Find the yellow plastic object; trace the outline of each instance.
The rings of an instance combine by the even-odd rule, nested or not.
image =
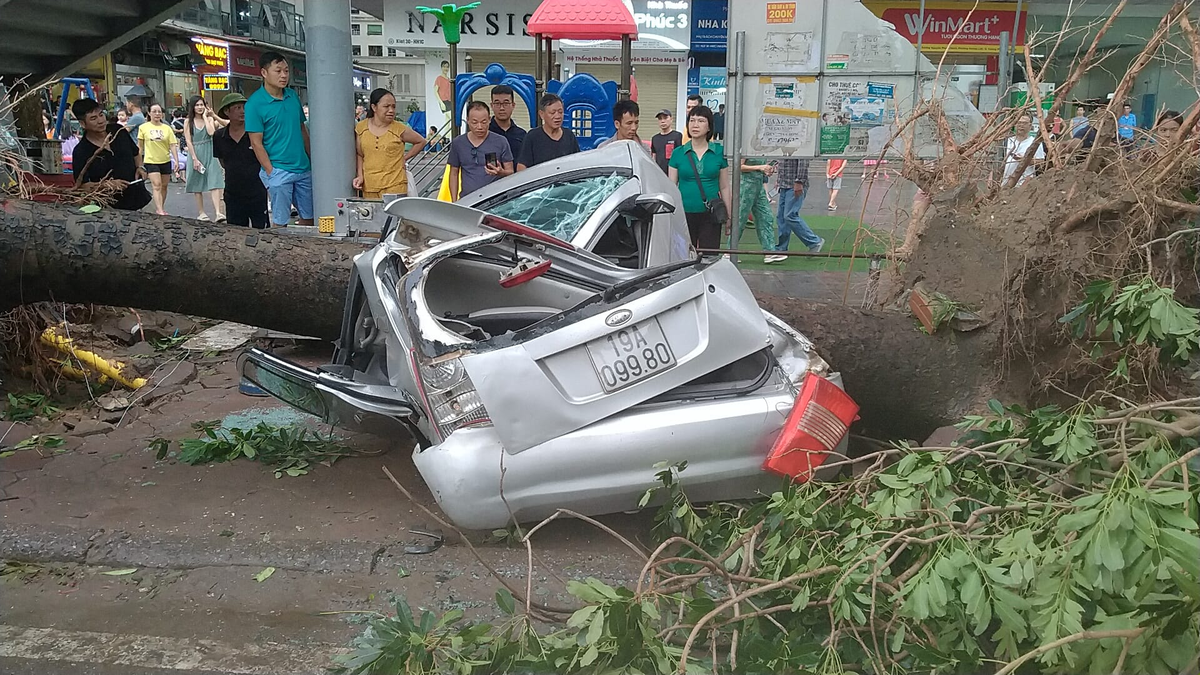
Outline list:
[[[74,379],[87,381],[95,376],[84,370],[75,367],[65,360],[56,362],[60,364],[60,371],[65,375]],[[108,376],[100,374],[95,380],[96,384],[102,385],[106,384],[109,380]]]
[[[450,167],[448,164],[444,169],[443,177],[437,199],[441,201],[449,202],[454,201],[451,199],[450,184]],[[461,188],[461,174],[460,176],[460,190]]]
[[[336,220],[334,216],[322,216],[318,218],[318,232],[321,234],[332,234],[335,232],[336,224]]]
[[[75,348],[71,339],[58,333],[57,328],[51,327],[45,330],[39,338],[42,342],[72,357],[78,362],[92,370],[117,382],[128,388],[136,390],[146,385],[148,380],[142,378],[128,379],[122,374],[120,364],[115,364],[106,360],[93,352]]]

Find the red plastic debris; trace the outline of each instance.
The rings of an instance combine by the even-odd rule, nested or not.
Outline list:
[[[806,377],[782,431],[768,454],[763,468],[790,477],[797,482],[806,482],[845,437],[851,424],[857,417],[859,406],[837,385],[825,378],[809,373]]]
[[[540,276],[546,272],[551,268],[551,260],[543,260],[535,263],[528,261],[523,261],[515,267],[502,273],[500,280],[500,285],[504,288],[510,288],[521,284]]]

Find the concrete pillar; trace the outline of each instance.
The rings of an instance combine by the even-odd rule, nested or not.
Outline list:
[[[631,49],[631,37],[628,35],[623,35],[621,41],[621,62],[619,100],[627,100],[631,98],[632,62]]]
[[[335,203],[338,198],[352,195],[351,182],[356,172],[354,133],[354,98],[352,88],[352,78],[349,0],[321,0],[305,4],[306,41],[310,119],[309,129],[313,166],[314,210],[317,217],[332,217],[336,210]]]

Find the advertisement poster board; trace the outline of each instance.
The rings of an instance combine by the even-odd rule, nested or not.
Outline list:
[[[737,113],[740,119],[739,150],[746,157],[818,156],[869,158],[889,149],[889,153],[904,152],[906,139],[915,139],[914,152],[934,157],[941,149],[935,125],[916,124],[913,132],[893,140],[901,122],[915,109],[917,91],[941,98],[955,136],[964,138],[982,125],[983,118],[962,92],[941,81],[933,87],[937,69],[894,25],[857,0],[811,0],[807,2],[780,2],[773,0],[738,0],[729,18],[729,38],[744,32],[744,78]],[[926,35],[942,28],[941,24],[926,24]],[[906,2],[888,2],[888,9],[904,8]],[[946,3],[929,0],[928,5],[938,7]],[[886,15],[903,23],[904,15]],[[984,18],[976,11],[972,20]]]

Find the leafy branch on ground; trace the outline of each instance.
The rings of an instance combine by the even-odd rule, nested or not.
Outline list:
[[[1116,363],[1110,375],[1128,381],[1131,362],[1136,357],[1136,351],[1148,347],[1153,348],[1153,356],[1161,365],[1185,365],[1200,349],[1200,310],[1185,306],[1176,299],[1174,289],[1159,285],[1149,275],[1121,286],[1114,280],[1096,280],[1084,289],[1085,300],[1060,319],[1060,323],[1068,324],[1075,338],[1092,340],[1090,355],[1094,361],[1110,355]]]
[[[202,434],[199,438],[179,440],[178,460],[190,465],[229,462],[243,457],[264,464],[273,470],[275,477],[306,475],[315,464],[331,465],[340,458],[360,454],[330,437],[324,437],[302,426],[278,426],[262,423],[248,429],[222,429],[217,421],[193,423],[193,428]],[[150,442],[149,449],[155,452],[157,459],[166,459],[171,441],[157,437]]]
[[[41,454],[42,449],[51,450],[58,452],[64,452],[65,439],[60,436],[38,434],[40,435],[33,435],[9,447],[5,448],[0,453],[0,458],[8,457],[14,455],[17,451],[26,450],[34,450]]]
[[[39,417],[49,419],[54,417],[62,412],[61,408],[54,406],[47,395],[36,393],[15,394],[7,393],[7,403],[4,413],[4,419],[8,421],[21,422],[29,421]]]
[[[661,542],[650,554],[608,531],[637,554],[644,567],[631,588],[615,588],[596,580],[566,582],[576,606],[552,607],[533,600],[532,581],[518,585],[501,576],[497,603],[505,619],[495,623],[468,623],[459,612],[416,616],[400,601],[393,616],[374,618],[340,663],[344,673],[489,673],[493,672],[632,673],[777,672],[829,675],[844,673],[1129,673],[1171,675],[1196,667],[1200,634],[1200,557],[1200,481],[1190,466],[1200,454],[1200,397],[1107,409],[1091,401],[1066,409],[991,406],[992,414],[964,419],[960,445],[924,449],[901,444],[857,458],[826,462],[826,468],[854,469],[840,480],[785,487],[759,503],[695,505],[685,498],[686,467],[664,467],[645,503],[661,503],[656,521]],[[533,527],[523,538],[532,558]]]

